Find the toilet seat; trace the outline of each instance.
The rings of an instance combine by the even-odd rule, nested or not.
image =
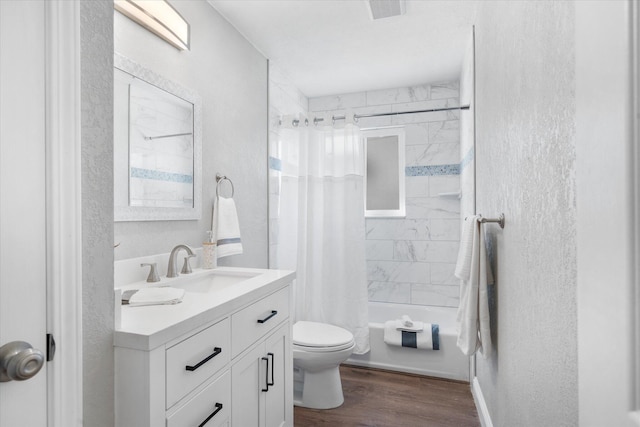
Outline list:
[[[293,326],[293,346],[302,350],[312,352],[332,352],[347,349],[355,345],[353,334],[343,328],[332,325],[322,323],[307,321],[298,321]]]

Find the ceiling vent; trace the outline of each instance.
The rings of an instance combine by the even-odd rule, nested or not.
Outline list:
[[[405,13],[405,0],[369,0],[368,2],[371,13],[372,19],[376,20],[395,16],[399,16]]]

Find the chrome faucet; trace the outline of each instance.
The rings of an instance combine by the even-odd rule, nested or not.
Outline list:
[[[191,248],[186,245],[181,244],[173,248],[170,255],[166,277],[170,278],[180,276],[177,272],[177,265],[176,256],[178,252],[182,249],[186,250],[188,256],[185,261],[187,264],[189,258],[195,255]]]

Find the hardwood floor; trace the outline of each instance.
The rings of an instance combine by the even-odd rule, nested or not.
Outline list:
[[[349,427],[437,427],[441,426],[462,427],[479,427],[480,423],[470,390],[470,384],[440,379],[344,365],[340,368],[345,402],[341,407],[329,410],[318,410],[294,407],[294,427],[330,426]]]

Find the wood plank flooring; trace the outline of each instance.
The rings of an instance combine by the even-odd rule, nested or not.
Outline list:
[[[344,365],[340,367],[345,402],[341,407],[329,410],[318,410],[294,407],[294,427],[332,426],[349,427],[479,427],[480,423],[470,390],[469,384],[465,383],[414,375]]]

